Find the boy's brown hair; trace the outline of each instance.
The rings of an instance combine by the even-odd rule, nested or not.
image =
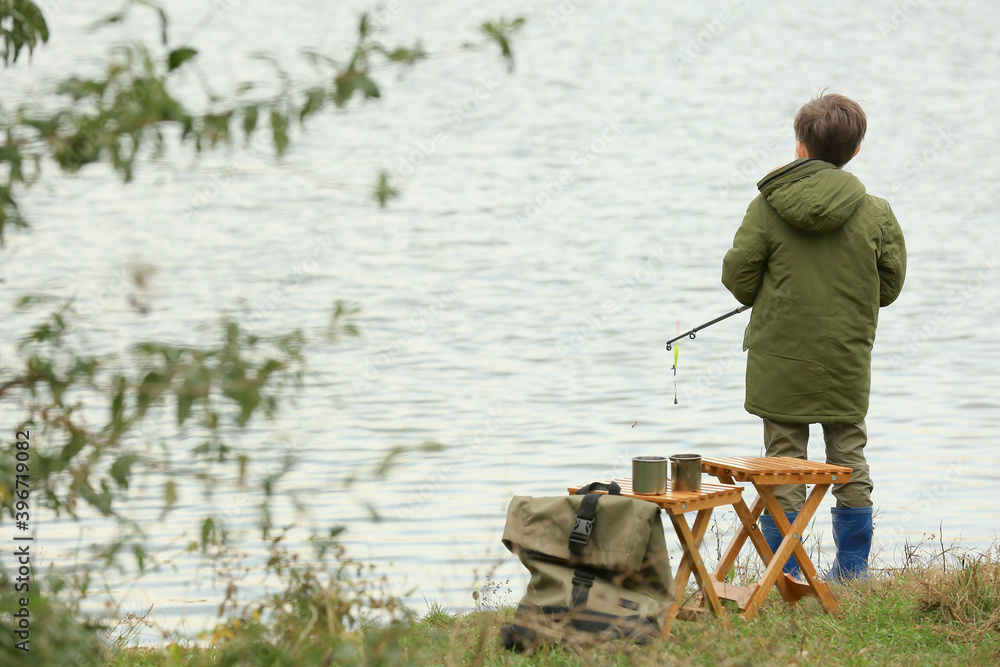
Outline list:
[[[801,107],[796,116],[793,124],[796,137],[805,147],[810,157],[820,159],[840,167],[844,166],[853,156],[865,135],[867,125],[866,116],[858,103],[842,95],[836,94],[824,94],[812,100]]]

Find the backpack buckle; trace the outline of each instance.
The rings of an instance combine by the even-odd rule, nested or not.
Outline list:
[[[591,573],[581,570],[575,570],[572,580],[572,585],[588,588],[592,586],[595,580],[595,575]]]
[[[575,553],[581,552],[583,547],[586,546],[593,530],[594,519],[587,519],[577,516],[572,530],[570,536],[570,550]]]

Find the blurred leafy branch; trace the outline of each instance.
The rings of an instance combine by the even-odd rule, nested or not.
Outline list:
[[[61,447],[34,450],[31,468],[35,498],[41,498],[49,509],[74,515],[78,502],[82,500],[105,515],[121,518],[113,503],[117,493],[128,490],[134,467],[160,467],[141,442],[137,449],[124,439],[157,405],[174,405],[178,429],[193,421],[206,439],[189,453],[196,459],[226,461],[231,452],[223,436],[226,431],[246,426],[254,415],[274,416],[282,389],[300,384],[304,365],[305,335],[299,329],[273,338],[248,332],[231,320],[221,321],[218,346],[205,347],[149,342],[136,343],[125,357],[92,355],[82,349],[73,331],[76,320],[72,302],[65,302],[23,337],[18,347],[23,366],[17,370],[1,366],[0,402],[10,403],[15,396],[25,407],[26,416],[18,429],[63,434]],[[13,517],[14,458],[0,459],[0,498],[4,512]],[[176,500],[176,485],[169,476],[164,486],[164,508],[169,509]]]
[[[41,43],[47,42],[49,37],[48,27],[41,10],[35,3],[28,0],[0,0],[0,35],[3,39],[2,51],[0,53],[5,66],[12,62],[16,62],[23,49],[27,47],[29,54]]]
[[[143,526],[128,517],[128,501],[137,475],[151,471],[162,486],[161,506],[164,514],[176,506],[181,491],[175,457],[184,457],[185,478],[199,479],[208,493],[214,484],[213,466],[236,466],[239,482],[244,484],[249,458],[233,441],[236,435],[281,410],[280,399],[301,389],[310,343],[328,344],[359,333],[352,319],[358,309],[337,300],[328,327],[319,337],[299,329],[266,335],[223,316],[212,328],[213,342],[204,346],[150,341],[136,342],[123,354],[95,353],[82,332],[73,300],[61,301],[22,335],[13,358],[0,359],[0,412],[21,415],[18,429],[30,431],[33,442],[31,472],[35,507],[74,517],[94,511],[120,522],[119,538],[106,546],[103,554],[110,565],[129,538],[140,571],[147,561]],[[93,24],[95,31],[125,21],[135,6],[154,11],[159,22],[159,44],[135,42],[113,45],[93,76],[71,74],[58,81],[52,90],[12,109],[0,105],[0,249],[13,229],[28,227],[18,198],[41,179],[43,167],[50,165],[71,174],[98,163],[109,164],[124,184],[132,180],[142,155],[162,156],[170,146],[186,147],[196,154],[249,141],[256,133],[269,133],[275,156],[282,157],[310,118],[324,111],[345,112],[381,96],[379,70],[404,70],[427,58],[495,46],[511,68],[514,62],[509,40],[523,27],[523,19],[493,21],[480,25],[481,42],[460,44],[452,53],[428,54],[420,44],[389,47],[377,39],[378,28],[365,13],[360,16],[353,45],[336,58],[311,49],[302,51],[316,77],[307,83],[295,82],[279,60],[264,52],[254,56],[275,72],[273,81],[243,81],[224,97],[205,87],[205,107],[195,109],[177,93],[183,72],[199,65],[200,54],[195,45],[170,43],[168,14],[151,0],[129,0],[118,10]],[[39,5],[29,0],[0,0],[0,55],[6,69],[50,41],[49,26]],[[15,515],[15,457],[0,457],[0,522]],[[188,453],[162,441],[159,426],[149,430],[151,415],[171,410],[178,434],[199,443]],[[224,517],[216,515],[201,521],[200,552],[226,543]],[[263,538],[270,528],[268,501],[288,462],[260,479]],[[53,297],[29,295],[19,299],[17,309],[25,312],[53,304]],[[384,172],[378,176],[375,196],[381,205],[397,193]],[[394,448],[372,474],[384,475],[404,451]],[[135,310],[145,313],[150,304],[139,303]]]
[[[132,515],[135,494],[152,480],[162,515],[179,508],[183,491],[198,482],[206,495],[224,477],[246,486],[250,457],[238,444],[240,435],[281,411],[282,401],[302,390],[310,346],[358,335],[355,306],[335,301],[328,326],[320,332],[295,330],[267,335],[226,316],[209,326],[210,343],[138,341],[121,353],[96,352],[74,302],[45,295],[25,295],[15,305],[21,319],[39,311],[7,359],[0,349],[0,415],[17,417],[19,430],[31,432],[31,511],[45,510],[75,518],[103,514],[118,528],[114,537],[93,546],[99,568],[120,564],[119,555],[130,552],[140,573],[154,561],[147,533],[155,528]],[[241,81],[229,95],[219,95],[202,82],[205,103],[197,109],[179,94],[189,70],[197,74],[202,55],[193,43],[171,44],[167,12],[150,0],[127,0],[121,8],[93,23],[94,31],[125,21],[136,6],[154,12],[160,26],[157,43],[132,42],[114,45],[93,73],[65,75],[53,88],[20,105],[0,104],[0,249],[12,231],[29,226],[18,200],[52,165],[70,175],[97,163],[109,165],[125,185],[131,181],[144,156],[160,157],[171,147],[183,147],[196,155],[256,138],[269,139],[277,158],[289,151],[308,120],[323,112],[348,112],[382,96],[379,71],[405,70],[426,59],[495,46],[510,68],[514,63],[510,40],[523,27],[524,19],[489,21],[478,28],[482,40],[434,55],[419,44],[388,47],[378,39],[379,25],[361,14],[352,45],[335,58],[310,48],[302,51],[315,76],[308,82],[295,82],[279,60],[263,52],[254,57],[274,71],[271,81]],[[270,502],[291,463],[287,455],[256,478],[263,540],[273,546],[267,570],[289,581],[288,597],[266,602],[231,622],[261,630],[250,655],[263,656],[277,635],[262,624],[261,612],[278,615],[290,605],[315,623],[317,604],[334,609],[324,627],[343,629],[370,608],[399,617],[397,601],[347,577],[347,562],[335,541],[342,528],[325,523],[325,536],[312,538],[322,570],[326,554],[338,562],[328,583],[319,584],[308,564],[300,577],[296,554],[278,548],[288,525],[273,533]],[[90,586],[91,564],[75,563],[60,576],[34,577],[32,596],[37,640],[32,647],[44,664],[100,664],[107,652],[99,623],[78,612]],[[0,0],[0,55],[5,69],[28,58],[50,41],[50,29],[40,5],[28,0]],[[195,517],[197,538],[188,544],[224,572],[231,553],[228,510],[207,503],[208,515]],[[10,641],[9,616],[20,608],[10,569],[0,568],[0,663],[21,657]],[[13,441],[5,438],[0,457],[0,524],[20,511],[13,483],[19,471]],[[381,206],[399,193],[383,171],[377,178],[374,194]],[[374,478],[383,477],[407,450],[396,447],[370,472]],[[230,581],[221,613],[235,608],[235,584]],[[152,304],[131,294],[128,301],[137,313],[146,313]],[[133,281],[141,293],[150,268],[135,271]],[[178,442],[197,443],[187,451],[178,450]],[[291,490],[283,489],[297,508],[302,509]],[[435,450],[431,442],[416,449]]]
[[[232,95],[224,96],[206,88],[207,108],[195,110],[182,103],[172,87],[182,71],[197,64],[200,52],[193,45],[170,45],[167,13],[149,0],[129,0],[122,9],[94,23],[94,30],[124,21],[136,4],[155,10],[160,23],[160,45],[155,48],[140,42],[118,44],[110,50],[102,73],[96,76],[71,75],[61,80],[44,104],[23,105],[13,111],[0,107],[0,177],[0,240],[2,244],[7,227],[24,227],[27,223],[18,206],[17,191],[37,181],[44,159],[51,159],[63,172],[74,173],[90,163],[108,162],[125,183],[132,180],[137,158],[148,146],[154,159],[163,155],[170,138],[176,137],[179,144],[193,146],[195,152],[232,144],[240,136],[247,141],[263,128],[269,129],[275,154],[280,157],[289,149],[294,128],[325,109],[344,110],[355,100],[371,100],[382,96],[376,73],[383,68],[407,68],[432,56],[419,44],[389,47],[377,39],[378,28],[365,13],[359,18],[354,45],[337,58],[313,49],[303,49],[303,56],[315,72],[314,81],[295,83],[280,61],[266,52],[252,55],[273,68],[278,84],[277,90],[259,81],[240,81]],[[3,38],[3,65],[14,64],[26,49],[29,55],[50,39],[49,30],[42,11],[30,0],[0,0],[0,28]],[[489,21],[480,26],[481,41],[461,43],[457,51],[482,49],[495,44],[511,67],[514,62],[509,40],[524,26],[523,18]],[[398,193],[380,173],[373,193],[381,205]]]

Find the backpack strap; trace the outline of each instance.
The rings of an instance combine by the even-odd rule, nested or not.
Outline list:
[[[605,490],[611,495],[621,495],[621,487],[617,482],[613,481],[609,483],[594,482],[582,487],[576,491],[575,495],[585,495],[595,491]]]
[[[570,607],[572,609],[581,609],[586,608],[590,590],[595,580],[595,575],[584,570],[576,569],[572,581],[573,587],[572,589]]]
[[[572,554],[576,556],[581,556],[584,548],[589,541],[596,515],[596,509],[600,494],[591,493],[591,491],[605,490],[612,495],[620,495],[621,491],[620,485],[613,481],[609,484],[594,482],[579,489],[575,494],[585,496],[582,500],[570,535],[569,548]]]

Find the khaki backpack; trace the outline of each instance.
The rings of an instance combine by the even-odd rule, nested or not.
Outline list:
[[[516,495],[510,503],[502,539],[505,546],[520,559],[532,577],[516,611],[514,623],[501,629],[501,638],[508,649],[520,650],[531,649],[540,641],[549,640],[569,644],[585,644],[603,640],[624,638],[645,643],[659,635],[662,614],[674,601],[671,571],[659,509],[654,503],[619,496],[620,487],[614,481],[610,485],[595,483],[582,488],[576,495],[536,498]],[[588,492],[606,488],[608,495]]]

